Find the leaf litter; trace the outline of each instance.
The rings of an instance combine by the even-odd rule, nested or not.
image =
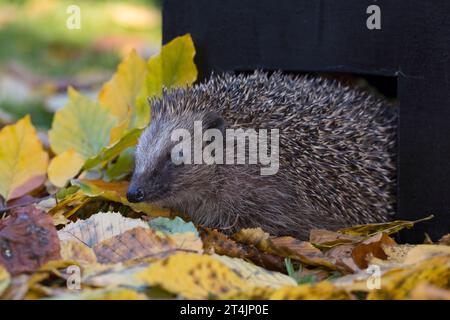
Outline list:
[[[197,69],[194,62],[195,48],[189,35],[183,35],[166,44],[158,54],[145,61],[133,50],[119,66],[115,74],[103,87],[97,99],[93,101],[70,87],[68,103],[56,112],[49,135],[51,153],[45,150],[28,116],[0,130],[0,199],[4,216],[0,221],[0,298],[5,299],[277,299],[450,299],[450,234],[438,242],[418,245],[397,244],[391,235],[405,228],[409,228],[433,216],[416,221],[393,221],[388,223],[360,225],[338,230],[311,230],[309,241],[301,241],[292,237],[275,237],[259,228],[242,230],[230,235],[217,230],[193,224],[185,215],[148,204],[131,204],[125,198],[133,163],[133,150],[143,129],[151,120],[151,108],[146,99],[161,96],[163,87],[173,88],[191,85],[197,78]],[[21,197],[28,197],[30,203],[13,208],[14,198],[20,203]],[[73,275],[78,275],[80,290],[72,290]]]

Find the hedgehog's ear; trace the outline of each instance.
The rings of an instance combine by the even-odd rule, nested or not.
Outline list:
[[[225,131],[226,123],[224,119],[218,114],[215,112],[211,111],[207,113],[206,113],[203,118],[203,126],[204,130],[211,129],[217,129],[223,132]]]

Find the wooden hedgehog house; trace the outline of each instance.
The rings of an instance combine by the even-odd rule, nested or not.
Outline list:
[[[310,1],[306,0],[164,0],[163,5],[163,43],[167,42],[177,36],[187,33],[191,34],[197,49],[196,62],[202,79],[212,72],[234,71],[241,72],[257,69],[293,72],[354,74],[364,77],[373,85],[388,96],[396,96],[399,101],[398,175],[397,218],[407,220],[419,219],[434,213],[434,218],[400,234],[399,240],[403,242],[422,242],[426,232],[434,241],[450,231],[450,19],[450,0],[425,0],[349,0],[345,1],[323,0]]]

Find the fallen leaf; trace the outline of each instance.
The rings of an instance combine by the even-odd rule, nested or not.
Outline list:
[[[296,287],[285,287],[274,292],[270,295],[269,299],[274,300],[325,300],[323,299],[332,300],[348,300],[353,298],[348,292],[341,288],[336,287],[332,283],[325,281],[314,284],[308,284],[300,285]]]
[[[337,232],[327,230],[323,229],[314,229],[310,231],[310,237],[309,242],[315,246],[322,249],[327,249],[344,244],[354,243],[362,240],[363,238],[356,236],[351,236]]]
[[[143,106],[141,101],[137,101],[138,96],[142,93],[147,70],[145,61],[133,49],[128,56],[119,65],[116,72],[109,82],[104,84],[99,94],[99,100],[100,104],[108,108],[114,116],[118,119],[120,123],[126,120],[130,122],[131,127],[143,127],[148,123],[150,112],[149,107],[145,101]],[[114,142],[121,138],[121,133],[117,133],[115,137],[113,137],[111,142]],[[146,116],[142,118],[137,118],[145,114]]]
[[[233,257],[245,259],[251,261],[256,264],[269,270],[284,272],[286,269],[284,259],[285,258],[275,255],[260,250],[255,247],[256,246],[239,243],[228,237],[224,234],[214,229],[205,228],[203,227],[200,232],[205,251]]]
[[[191,36],[188,34],[178,37],[174,39],[162,47],[160,54],[157,55],[150,58],[147,64],[148,72],[146,78],[146,90],[145,94],[150,97],[157,96],[161,96],[163,88],[183,87],[192,84],[197,78],[197,69],[195,63],[194,63],[195,49]]]
[[[450,289],[450,284],[448,280],[450,277],[450,255],[444,256],[435,256],[426,260],[421,261],[412,266],[401,268],[394,268],[389,270],[382,274],[381,283],[381,289],[370,291],[367,298],[368,300],[391,299],[406,299],[421,283],[425,282],[438,288],[448,290]]]
[[[11,278],[10,275],[6,269],[1,265],[0,266],[0,298],[2,295],[9,286],[11,282]]]
[[[243,229],[232,235],[232,238],[239,242],[253,245],[263,251],[283,257],[289,257],[292,259],[297,260],[305,264],[313,266],[320,266],[335,270],[339,268],[331,261],[318,249],[308,242],[298,240],[292,237],[270,237],[269,235],[259,228],[254,229]]]
[[[179,295],[188,299],[199,299],[216,298],[225,295],[237,294],[242,291],[246,291],[251,290],[254,286],[242,278],[223,263],[207,255],[200,255],[192,253],[177,253],[166,258],[155,262],[136,276],[151,286],[159,286],[165,290]]]
[[[385,233],[378,233],[369,238],[365,240],[361,243],[355,246],[352,251],[352,255],[353,259],[358,267],[362,269],[366,269],[371,258],[374,257],[381,259],[388,259],[383,247],[396,245],[396,242]]]
[[[59,295],[54,297],[54,299],[63,300],[143,300],[147,299],[146,295],[131,289],[117,287],[115,288],[108,288],[93,290],[84,290],[78,293],[79,294],[70,293]]]
[[[438,241],[438,244],[443,245],[445,245],[450,246],[450,234],[448,234],[444,236]]]
[[[112,160],[121,154],[124,150],[137,144],[137,142],[143,130],[138,128],[130,130],[117,141],[110,145],[104,147],[94,156],[88,159],[87,160],[84,166],[84,170],[88,170],[107,162]]]
[[[140,261],[135,264],[133,263],[122,263],[106,265],[101,264],[91,265],[86,265],[83,269],[82,280],[81,282],[85,285],[98,288],[107,287],[123,287],[132,288],[136,290],[143,288],[146,284],[142,281],[138,279],[135,275],[149,267],[150,263]]]
[[[122,262],[150,257],[155,257],[162,258],[176,252],[177,249],[175,243],[168,237],[158,235],[151,229],[139,227],[126,231],[120,234],[96,244],[93,247],[95,253],[97,257],[97,261],[104,264]]]
[[[415,221],[411,221],[397,220],[389,222],[383,223],[379,223],[360,225],[356,225],[351,227],[338,230],[337,232],[345,235],[354,236],[359,236],[367,238],[377,233],[382,232],[388,235],[395,233],[405,228],[410,228],[414,226],[414,224],[432,219],[433,215]]]
[[[49,139],[52,150],[58,155],[68,150],[73,150],[85,160],[98,154],[103,147],[109,145],[109,137],[111,129],[116,125],[117,119],[112,116],[106,108],[80,94],[72,88],[68,89],[69,100],[66,105],[55,113],[51,129],[49,132]]]
[[[415,300],[450,300],[450,290],[442,289],[424,282],[418,285],[409,293],[408,298],[408,299]]]
[[[80,179],[76,180],[72,180],[72,185],[78,186],[84,195],[91,197],[102,197],[108,200],[121,203],[128,206],[137,212],[143,212],[151,216],[170,216],[171,214],[170,210],[160,208],[148,203],[131,203],[127,201],[126,194],[129,184],[127,181],[107,182],[100,180],[93,180]]]
[[[52,208],[47,212],[52,216],[54,220],[55,225],[62,224],[64,225],[68,223],[67,218],[71,216],[90,201],[90,198],[84,195],[82,191],[78,190],[75,192],[67,195],[61,200]]]
[[[341,244],[343,245],[334,246],[330,249],[325,252],[325,256],[336,265],[339,269],[345,273],[351,273],[357,272],[361,269],[355,262],[352,256],[353,250],[356,245],[350,244]]]
[[[268,287],[277,289],[287,285],[295,286],[297,285],[294,279],[286,275],[279,272],[268,271],[268,270],[247,262],[242,259],[227,257],[229,256],[217,255],[212,255],[213,258],[216,259],[224,264],[236,273],[242,278],[247,280],[247,282],[258,287]]]
[[[73,241],[70,240],[66,241],[61,241],[60,246],[61,246],[60,251],[61,258],[64,260],[71,260],[76,261],[83,265],[88,264],[95,264],[97,261],[96,256],[93,250],[88,246],[79,241]]]
[[[126,231],[138,227],[149,228],[147,223],[139,219],[134,219],[123,217],[120,213],[114,212],[100,212],[93,215],[87,220],[78,220],[77,222],[69,224],[59,231],[58,230],[58,235],[61,241],[77,241],[91,248],[102,241],[121,234]]]
[[[58,187],[64,187],[70,179],[74,177],[81,169],[85,161],[82,156],[72,149],[69,149],[54,157],[51,161],[48,168],[48,178],[52,184]]]
[[[45,182],[48,163],[48,155],[44,150],[35,130],[31,123],[30,115],[28,115],[12,125],[8,125],[2,128],[0,132],[0,194],[6,201],[20,197],[40,186]]]
[[[158,217],[149,221],[150,227],[158,233],[161,233],[168,236],[172,240],[173,240],[177,249],[185,249],[194,251],[198,253],[203,253],[203,244],[198,232],[196,228],[192,222],[186,222],[182,219],[180,217],[176,217],[173,219],[162,217]]]
[[[28,206],[11,210],[9,215],[6,219],[0,220],[0,264],[4,265],[13,276],[23,272],[32,272],[48,261],[59,258],[59,239],[51,217],[43,211],[37,209],[32,206]]]
[[[175,234],[180,233],[191,232],[198,236],[200,236],[196,228],[192,222],[186,222],[182,219],[180,217],[176,217],[172,219],[170,219],[163,217],[157,217],[149,221],[149,224],[152,229],[156,231],[160,231],[167,234]]]
[[[0,299],[3,300],[19,300],[24,299],[25,296],[29,288],[28,283],[30,276],[26,274],[22,274],[11,278],[10,281],[9,285],[3,292],[3,294],[0,294]]]
[[[129,175],[130,175],[134,167],[134,161],[135,147],[129,147],[123,151],[117,158],[115,162],[109,164],[104,173],[103,179],[108,182],[122,180]]]

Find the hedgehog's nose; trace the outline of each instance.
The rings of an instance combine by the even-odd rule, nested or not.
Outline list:
[[[144,192],[142,188],[130,187],[127,192],[126,196],[127,196],[128,201],[133,203],[140,202],[144,200]]]

